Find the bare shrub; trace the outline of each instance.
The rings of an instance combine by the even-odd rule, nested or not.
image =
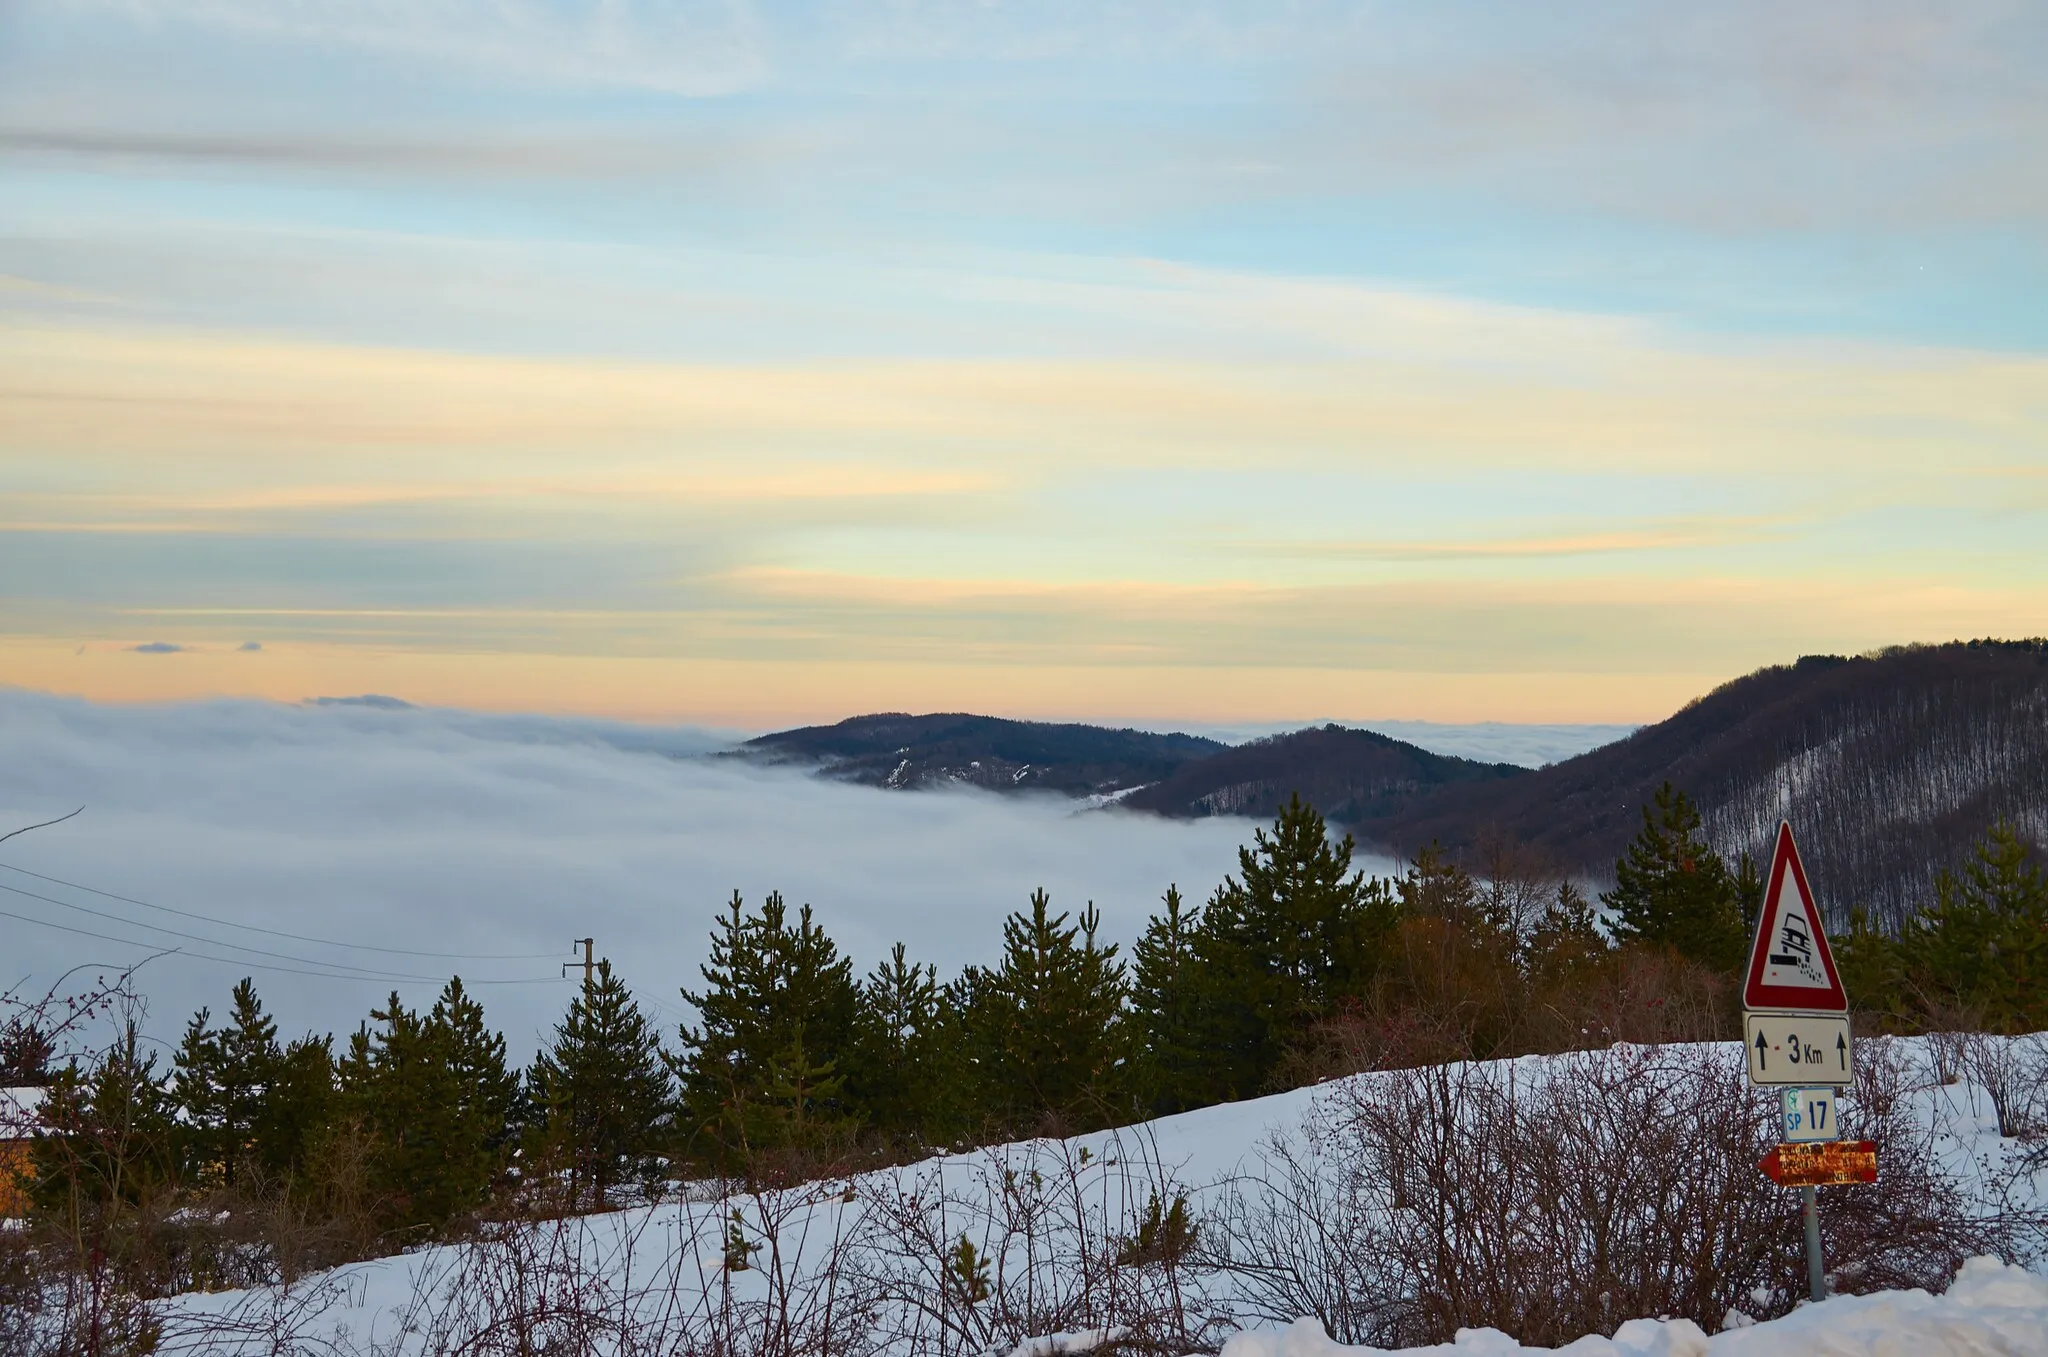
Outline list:
[[[27,1221],[9,1231],[8,1261],[1,1266],[12,1307],[10,1352],[90,1355],[149,1352],[161,1337],[160,1300],[186,1280],[174,1251],[175,1185],[167,1174],[169,1122],[163,1118],[139,1030],[144,1006],[132,987],[133,970],[66,990],[64,978],[40,997],[0,996],[11,1032],[34,1031],[52,1068],[51,1084],[31,1114],[15,1109],[10,1130],[30,1141],[35,1200]],[[115,1026],[113,1041],[95,1049],[89,1044],[91,1028],[104,1019]],[[69,1057],[65,1069],[53,1068],[58,1056]]]
[[[2040,1034],[2014,1038],[1981,1031],[1961,1035],[1956,1067],[1975,1093],[1980,1092],[1991,1104],[2000,1137],[2033,1140],[2044,1134],[2043,1118],[2048,1115],[2048,1050]]]
[[[819,1182],[743,1194],[726,1191],[660,1207],[499,1225],[465,1246],[440,1251],[434,1276],[415,1290],[421,1299],[402,1326],[420,1334],[422,1353],[524,1357],[528,1354],[683,1354],[687,1357],[860,1357],[871,1350],[876,1319],[851,1256],[858,1220],[843,1211],[845,1184]]]
[[[1736,1307],[1752,1314],[1783,1313],[1803,1291],[1797,1197],[1766,1180],[1754,1166],[1776,1138],[1775,1096],[1748,1086],[1739,1057],[1727,1047],[1619,1048],[1556,1059],[1438,1067],[1364,1077],[1330,1091],[1301,1135],[1268,1144],[1257,1176],[1235,1188],[1221,1216],[1239,1297],[1250,1317],[1273,1323],[1312,1313],[1342,1340],[1392,1346],[1448,1341],[1460,1327],[1497,1327],[1529,1343],[1555,1345],[1641,1315],[1683,1315],[1713,1330]],[[1905,1111],[1906,1064],[1872,1063],[1860,1125],[1878,1130],[1886,1146],[1884,1189],[1830,1189],[1824,1217],[1830,1258],[1843,1289],[1942,1285],[1969,1253],[2015,1244],[1995,1211],[1982,1210],[1939,1167],[1930,1138]]]
[[[1957,1178],[1944,1164],[1945,1129],[1917,1112],[1912,1101],[1922,1095],[1911,1042],[1883,1036],[1858,1040],[1856,1083],[1843,1107],[1841,1125],[1846,1138],[1873,1140],[1879,1148],[1879,1183],[1823,1188],[1822,1222],[1831,1279],[1838,1290],[1858,1293],[1905,1286],[1939,1290],[1966,1258],[1986,1252],[2020,1260],[2038,1251],[2041,1224],[2038,1211],[2020,1204],[2013,1194],[2014,1174],[1993,1164],[1978,1165],[1981,1175],[1971,1182]]]
[[[1954,1085],[1963,1078],[1965,1062],[1972,1035],[1985,1028],[1985,1014],[1982,1006],[1921,994],[1918,1004],[1925,1016],[1925,1045],[1934,1081],[1944,1085]]]
[[[1141,1130],[1108,1135],[1098,1151],[1073,1141],[1034,1141],[931,1162],[871,1180],[865,1262],[873,1267],[887,1327],[883,1336],[890,1351],[932,1355],[1008,1350],[1037,1335],[1080,1334],[1123,1351],[1187,1353],[1212,1345],[1221,1320],[1205,1282],[1206,1261],[1198,1245],[1210,1227],[1188,1206],[1193,1196],[1159,1159],[1156,1144]]]
[[[1288,1049],[1275,1071],[1273,1083],[1278,1088],[1303,1087],[1362,1072],[1406,1068],[1472,1058],[1469,1035],[1454,1015],[1429,1011],[1415,1005],[1390,1003],[1380,994],[1369,1003],[1349,1003],[1335,1013],[1312,1024],[1300,1040]]]
[[[1631,946],[1619,949],[1609,960],[1611,983],[1586,985],[1583,990],[1589,1028],[1611,1041],[1642,1045],[1716,1041],[1738,1034],[1731,980],[1719,973],[1664,949]]]
[[[1375,1167],[1340,1120],[1310,1117],[1297,1135],[1269,1135],[1255,1150],[1250,1171],[1223,1184],[1202,1249],[1209,1263],[1230,1279],[1238,1319],[1283,1325],[1303,1316],[1315,1316],[1333,1339],[1350,1344],[1374,1343],[1401,1327],[1399,1268],[1392,1262],[1389,1223],[1376,1212],[1370,1175]]]

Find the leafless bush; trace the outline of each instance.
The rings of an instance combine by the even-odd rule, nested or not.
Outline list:
[[[1942,1094],[1922,1087],[1912,1043],[1887,1036],[1858,1041],[1856,1082],[1843,1109],[1842,1128],[1847,1137],[1874,1140],[1879,1148],[1880,1180],[1876,1185],[1832,1187],[1823,1190],[1823,1225],[1831,1274],[1839,1290],[1861,1292],[1898,1287],[1940,1288],[1967,1257],[1988,1252],[2018,1261],[2038,1254],[2043,1223],[2037,1209],[2014,1193],[2020,1185],[2015,1165],[1980,1163],[1973,1179],[1958,1178],[1944,1163],[1949,1131],[1914,1108],[1914,1100]]]
[[[61,1089],[46,1090],[38,1104],[7,1103],[5,1132],[32,1145],[29,1178],[47,1199],[27,1219],[10,1222],[0,1246],[0,1299],[7,1301],[0,1331],[8,1354],[93,1357],[151,1350],[162,1332],[158,1300],[182,1279],[162,1248],[175,1201],[156,1169],[164,1155],[163,1133],[144,1112],[147,1095],[114,1081],[104,1091],[107,1105],[88,1122],[80,1116],[81,1091],[111,1061],[132,1072],[144,1070],[139,1032],[143,1005],[132,985],[134,968],[72,986],[69,972],[40,995],[0,994],[0,1011],[13,1044],[33,1044]],[[103,1021],[114,1026],[113,1040],[95,1049],[95,1031]],[[76,1068],[56,1078],[59,1058]]]
[[[1204,1249],[1205,1260],[1231,1280],[1237,1315],[1255,1322],[1286,1324],[1303,1315],[1316,1317],[1330,1336],[1344,1343],[1369,1343],[1399,1327],[1399,1271],[1391,1265],[1390,1224],[1374,1210],[1372,1166],[1341,1122],[1311,1116],[1298,1135],[1272,1134],[1256,1149],[1249,1172],[1222,1185]]]
[[[1921,995],[1918,1004],[1925,1016],[1925,1049],[1935,1083],[1954,1085],[1963,1077],[1965,1060],[1972,1036],[1985,1028],[1985,1014],[1981,1005],[1968,1004],[1933,996]]]
[[[1350,1005],[1310,1026],[1303,1038],[1288,1049],[1277,1069],[1273,1081],[1276,1088],[1296,1088],[1363,1072],[1407,1068],[1472,1058],[1469,1034],[1455,1017],[1412,1004],[1380,1002],[1377,997],[1369,1004]]]
[[[2039,1140],[2048,1128],[2048,1041],[2041,1034],[2013,1037],[1975,1031],[1961,1037],[1957,1067],[1969,1084],[1989,1101],[1995,1116],[2000,1137]]]
[[[1748,1086],[1739,1059],[1726,1048],[1690,1046],[1583,1053],[1550,1061],[1446,1066],[1365,1077],[1332,1090],[1303,1134],[1267,1145],[1258,1176],[1231,1192],[1220,1219],[1241,1303],[1252,1318],[1274,1323],[1313,1313],[1340,1339],[1386,1346],[1446,1341],[1461,1327],[1497,1327],[1531,1343],[1557,1344],[1640,1315],[1684,1315],[1712,1330],[1734,1309],[1766,1315],[1787,1310],[1802,1290],[1797,1200],[1754,1168],[1776,1136],[1774,1097]],[[1932,1145],[1903,1109],[1904,1064],[1876,1064],[1865,1097],[1886,1148],[1884,1189],[1830,1189],[1825,1219],[1837,1284],[1856,1291],[1894,1285],[1940,1286],[1969,1253],[2013,1245],[1995,1212],[1980,1211],[1938,1167]]]
[[[1209,1288],[1200,1243],[1209,1225],[1190,1209],[1191,1195],[1158,1156],[1156,1144],[1142,1130],[1108,1135],[1099,1150],[1071,1141],[1034,1141],[929,1163],[871,1180],[865,1261],[874,1267],[888,1328],[883,1336],[890,1349],[921,1357],[1010,1350],[1030,1338],[1056,1334],[1085,1335],[1083,1343],[1131,1352],[1185,1353],[1212,1346],[1222,1318]]]
[[[335,1308],[360,1296],[359,1280],[343,1274],[334,1274],[243,1292],[218,1305],[165,1310],[153,1352],[169,1357],[352,1357],[357,1350],[331,1316]]]
[[[433,1298],[406,1321],[423,1336],[416,1350],[431,1354],[617,1354],[682,1354],[686,1357],[858,1357],[870,1350],[874,1320],[850,1251],[855,1220],[842,1210],[845,1184],[821,1182],[746,1193],[727,1191],[662,1207],[510,1225],[447,1256],[438,1286],[421,1288]]]
[[[1728,978],[1667,950],[1625,946],[1606,961],[1610,983],[1587,985],[1579,992],[1583,1011],[1579,1024],[1593,1039],[1572,1044],[1579,1047],[1615,1042],[1649,1045],[1680,1042],[1705,1042],[1728,1038],[1737,1024]]]

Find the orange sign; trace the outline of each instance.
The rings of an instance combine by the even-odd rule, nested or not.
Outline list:
[[[1774,1181],[1783,1186],[1818,1186],[1876,1182],[1877,1176],[1876,1142],[1864,1140],[1811,1143],[1783,1143],[1771,1150],[1759,1163],[1759,1168]]]

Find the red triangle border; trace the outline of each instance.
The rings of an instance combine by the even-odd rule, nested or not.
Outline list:
[[[1781,821],[1746,971],[1743,1004],[1748,1010],[1847,1013],[1847,998],[1827,940],[1821,912],[1808,883],[1788,821]],[[1814,923],[1814,944],[1832,989],[1826,991],[1764,984],[1763,980],[1768,944],[1775,922],[1775,903],[1780,897],[1785,873],[1790,873]]]

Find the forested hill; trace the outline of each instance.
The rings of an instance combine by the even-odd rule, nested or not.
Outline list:
[[[1074,724],[1029,722],[966,714],[909,715],[890,713],[855,717],[833,725],[800,728],[759,737],[741,746],[739,755],[762,761],[815,763],[830,777],[873,786],[906,790],[963,783],[995,790],[1050,790],[1077,797],[1114,794],[1164,779],[1186,763],[1212,756],[1228,748],[1218,741],[1179,733],[1166,734]]]
[[[2048,641],[1981,641],[1896,649],[1865,657],[1812,656],[1735,680],[1623,740],[1537,771],[1440,755],[1371,731],[1328,725],[1232,747],[1202,737],[965,715],[876,715],[764,736],[741,747],[743,757],[814,763],[832,777],[894,789],[965,783],[998,790],[1043,789],[1078,797],[1115,795],[1126,808],[1179,817],[1236,815],[1268,820],[1295,791],[1370,846],[1404,855],[1433,840],[1459,851],[1492,836],[1531,844],[1562,870],[1603,880],[1640,822],[1640,809],[1668,779],[1699,804],[1714,845],[1731,858],[1764,851],[1780,817],[1791,818],[1833,924],[1859,903],[1891,923],[1928,902],[1936,872],[1959,862],[1994,819],[2011,817],[2035,843],[2048,844]]]
[[[1624,740],[1514,779],[1460,783],[1351,821],[1362,839],[1402,851],[1433,840],[1458,848],[1491,831],[1538,845],[1563,868],[1603,875],[1640,825],[1640,807],[1666,778],[1690,794],[1702,808],[1709,837],[1730,858],[1746,850],[1763,857],[1780,817],[1792,820],[1816,888],[1837,927],[1856,903],[1894,922],[1930,900],[1935,872],[1960,861],[1994,818],[2011,817],[2034,843],[2048,842],[2048,641],[2023,641],[1900,648],[1865,658],[1810,657],[1738,678]]]
[[[1342,823],[1376,822],[1396,814],[1423,795],[1438,788],[1526,775],[1528,770],[1509,764],[1489,764],[1431,752],[1376,732],[1331,724],[1241,744],[1214,757],[1182,766],[1164,779],[1122,798],[1125,807],[1175,816],[1239,815],[1268,820],[1297,792],[1330,819]]]

